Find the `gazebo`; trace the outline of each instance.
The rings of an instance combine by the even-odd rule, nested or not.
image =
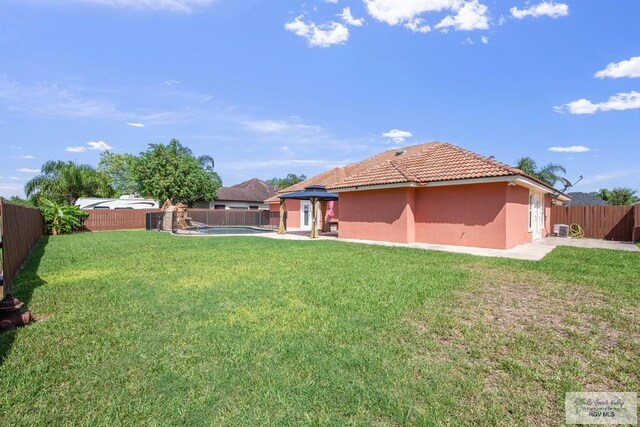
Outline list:
[[[332,201],[337,201],[339,197],[337,194],[327,192],[326,187],[322,185],[311,185],[300,191],[283,194],[278,196],[280,199],[280,218],[278,234],[285,234],[284,215],[284,204],[287,199],[308,200],[312,203],[312,227],[310,237],[313,238],[318,238],[317,221],[317,203],[321,202],[321,211],[323,218],[326,214],[327,202]]]

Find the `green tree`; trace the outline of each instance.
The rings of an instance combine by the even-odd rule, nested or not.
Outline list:
[[[26,183],[24,191],[27,195],[37,202],[42,196],[55,202],[65,202],[73,206],[79,197],[113,197],[113,189],[109,184],[109,177],[105,174],[97,171],[89,165],[62,161],[48,161],[41,168],[42,173]]]
[[[136,180],[140,186],[140,192],[161,201],[169,199],[173,202],[184,202],[191,206],[197,200],[210,201],[214,199],[217,191],[221,184],[221,180],[217,173],[213,171],[213,160],[209,157],[211,161],[203,166],[199,159],[195,157],[190,149],[182,145],[178,140],[173,139],[167,144],[150,144],[148,150],[141,153],[134,167]]]
[[[202,155],[197,158],[198,161],[204,170],[213,173],[215,164],[214,159],[209,155]]]
[[[640,197],[638,197],[638,191],[628,187],[617,187],[612,190],[606,189],[601,189],[597,192],[591,193],[594,195],[608,202],[609,205],[630,205],[640,201]]]
[[[566,169],[561,165],[553,163],[550,163],[539,169],[536,161],[529,157],[523,157],[518,159],[516,167],[529,175],[535,177],[553,187],[555,184],[561,177],[558,173],[566,174]]]
[[[279,190],[283,189],[303,181],[307,179],[306,175],[302,174],[298,176],[290,173],[284,178],[279,178],[275,177],[267,181],[268,182]]]
[[[135,155],[129,154],[118,154],[108,151],[103,151],[100,155],[98,170],[109,176],[111,185],[118,196],[121,195],[135,194],[139,192],[139,185],[136,179],[135,170],[135,164],[138,159]]]
[[[51,201],[44,197],[39,198],[41,204],[40,209],[44,218],[46,231],[54,235],[65,234],[81,229],[84,221],[89,215],[89,213],[80,209],[78,206],[72,206],[65,203],[56,203]]]
[[[13,196],[8,199],[6,199],[7,202],[11,204],[28,207],[35,207],[33,200],[29,199],[23,199],[17,196]]]

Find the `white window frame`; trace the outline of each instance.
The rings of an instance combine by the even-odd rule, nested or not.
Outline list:
[[[528,230],[529,232],[533,232],[533,210],[534,208],[533,203],[534,193],[530,191],[529,196],[528,218]]]

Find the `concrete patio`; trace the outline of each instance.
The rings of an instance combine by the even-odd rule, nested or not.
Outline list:
[[[367,240],[345,239],[337,239],[337,233],[321,233],[317,240],[337,240],[344,242],[395,247],[402,247],[426,250],[433,250],[489,257],[494,257],[536,261],[541,260],[557,246],[568,246],[584,248],[618,250],[634,252],[640,252],[638,246],[630,242],[619,242],[590,239],[577,239],[553,237],[548,237],[529,243],[517,246],[506,250],[459,246],[418,243],[397,243]],[[309,232],[296,231],[281,235],[274,233],[267,233],[259,236],[277,239],[296,240],[309,240]]]

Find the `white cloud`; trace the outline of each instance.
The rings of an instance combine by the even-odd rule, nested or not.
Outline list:
[[[32,155],[20,155],[22,156],[18,156],[18,158],[25,159],[35,159],[36,157]]]
[[[87,150],[104,151],[114,148],[103,141],[90,141],[84,146],[70,146],[65,149],[66,152],[77,153],[86,152]]]
[[[640,55],[617,63],[610,63],[604,70],[598,71],[594,76],[598,78],[615,78],[613,79],[622,78],[640,78]]]
[[[113,104],[105,100],[84,98],[70,89],[62,88],[57,84],[49,84],[41,83],[30,85],[26,85],[11,81],[4,76],[0,75],[0,99],[8,101],[11,109],[15,111],[23,111],[53,117],[85,118],[90,117],[115,117],[123,114]]]
[[[90,150],[103,151],[109,150],[113,148],[107,144],[103,141],[91,141],[87,143],[87,144]]]
[[[38,169],[24,168],[20,168],[16,170],[16,172],[27,173],[38,173],[41,171]]]
[[[166,80],[164,83],[169,86],[180,84],[180,81],[176,80]]]
[[[228,162],[221,166],[219,170],[231,171],[259,169],[267,169],[279,167],[291,167],[295,166],[314,167],[321,167],[330,168],[337,167],[352,163],[352,160],[347,160],[343,161],[310,159],[274,159],[272,160],[240,162]]]
[[[393,129],[389,131],[382,134],[383,137],[391,139],[394,143],[398,143],[398,144],[402,143],[408,138],[412,137],[413,135],[411,132],[397,129]]]
[[[145,115],[119,110],[113,101],[98,99],[85,95],[86,89],[81,87],[71,88],[64,88],[56,83],[47,83],[25,84],[12,81],[0,74],[0,108],[5,108],[12,111],[49,117],[80,118],[105,118],[136,122],[154,123],[159,122],[164,125],[185,120],[190,114],[188,110],[177,112],[152,112]]]
[[[306,39],[311,47],[328,47],[337,44],[345,43],[349,37],[349,29],[344,25],[337,22],[330,22],[318,25],[312,22],[305,22],[302,16],[298,16],[292,21],[285,24],[285,29],[292,32],[297,35]]]
[[[133,127],[139,128],[143,128],[146,126],[143,123],[129,122],[128,121],[127,125]]]
[[[369,14],[377,20],[393,26],[406,23],[424,13],[435,12],[439,12],[445,10],[452,10],[455,4],[460,2],[456,0],[364,0]]]
[[[577,100],[561,106],[554,107],[554,111],[561,113],[567,112],[571,114],[581,115],[588,114],[593,114],[599,111],[620,111],[634,109],[640,109],[640,92],[633,91],[628,93],[619,93],[610,97],[607,101],[599,103],[594,103],[590,100],[584,99]]]
[[[462,44],[465,45],[474,45],[474,44],[473,40],[469,37],[468,37],[464,40],[463,40]]]
[[[70,146],[66,148],[65,149],[66,152],[75,153],[85,152],[87,149],[86,147],[82,146]]]
[[[552,1],[544,1],[536,5],[523,9],[519,9],[513,6],[510,10],[512,16],[517,19],[523,19],[527,17],[531,17],[536,18],[544,16],[555,18],[566,16],[569,14],[569,6],[564,3],[555,3]]]
[[[23,188],[21,185],[12,183],[4,183],[0,182],[0,194],[5,197],[18,196],[24,196],[23,192]]]
[[[482,35],[484,36],[481,36],[481,42],[484,44],[488,44],[489,42],[489,38],[490,37]]]
[[[436,25],[436,29],[441,29],[445,31],[452,28],[458,31],[467,31],[483,29],[488,29],[489,27],[488,7],[475,0],[463,3],[465,4],[459,9],[455,15],[450,15],[444,18],[441,22]]]
[[[436,27],[446,31],[451,28],[458,30],[486,29],[489,25],[488,8],[477,0],[364,0],[369,14],[377,20],[393,26],[402,25],[410,29],[416,25],[411,24],[407,25],[424,14],[429,13],[448,11],[453,13],[443,19]]]
[[[335,4],[339,3],[338,2],[338,0],[325,0],[325,2]]]
[[[18,177],[13,176],[9,177],[10,180],[14,180],[18,181],[22,180]]]
[[[349,25],[358,27],[362,27],[364,23],[364,18],[360,18],[356,19],[352,15],[350,7],[345,7],[342,12],[342,13],[337,16],[340,16],[345,23]]]
[[[549,146],[548,151],[554,152],[567,153],[581,153],[591,151],[592,149],[588,147],[580,145],[576,145],[578,146],[565,146],[567,147],[557,146],[550,147]]]
[[[319,126],[313,125],[307,125],[299,123],[292,123],[282,120],[258,120],[254,121],[247,121],[241,122],[251,130],[260,133],[268,134],[285,133],[297,132],[302,131],[314,133],[319,132],[323,129]]]
[[[640,169],[636,169],[634,170],[618,170],[607,172],[605,172],[590,176],[586,176],[584,180],[577,185],[583,185],[594,184],[632,176],[640,176]]]
[[[425,22],[427,21],[422,18],[417,17],[408,21],[404,24],[404,27],[416,33],[427,33],[431,31],[431,27]]]
[[[173,12],[192,13],[196,7],[203,7],[212,4],[215,0],[72,0],[77,3],[96,4],[96,5],[145,10],[164,10]],[[53,3],[64,3],[60,0],[41,0]],[[64,0],[65,3],[71,0]]]

